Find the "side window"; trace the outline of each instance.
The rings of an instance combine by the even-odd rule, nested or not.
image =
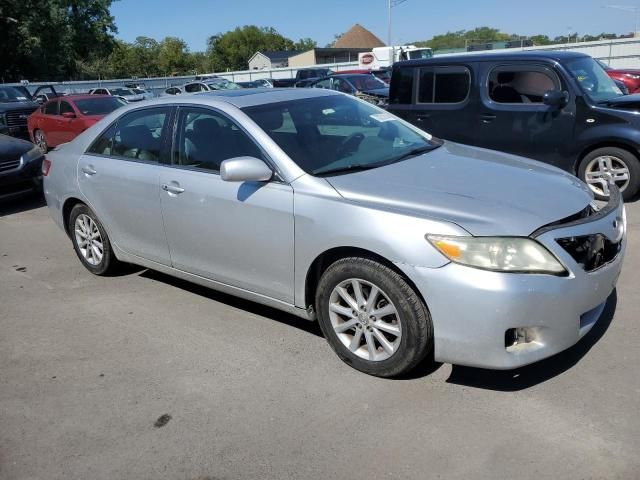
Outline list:
[[[411,104],[412,102],[413,80],[414,72],[413,68],[401,68],[395,67],[392,72],[392,78],[390,86],[390,104]]]
[[[58,113],[58,101],[51,101],[44,106],[44,113],[48,115],[57,115]]]
[[[335,78],[334,81],[333,89],[341,92],[348,93],[353,93],[353,89],[349,84],[349,83],[344,80],[339,78]]]
[[[264,158],[262,153],[253,140],[226,116],[211,110],[198,108],[181,108],[179,112],[177,129],[174,141],[172,157],[172,164],[182,166],[196,168],[214,172],[218,172],[222,161],[231,158],[245,156]]]
[[[91,153],[136,159],[140,160],[157,161],[160,156],[162,141],[162,135],[165,129],[170,110],[169,108],[153,108],[130,112],[122,117],[102,134],[91,146],[87,152]]]
[[[201,89],[199,84],[188,84],[190,85],[186,85],[185,88],[184,88],[187,93],[192,93],[199,92]]]
[[[73,109],[69,103],[65,101],[60,101],[60,115],[64,114],[65,113],[75,113]]]
[[[542,97],[546,91],[560,89],[560,83],[556,75],[549,69],[543,66],[537,67],[533,66],[525,67],[514,66],[512,67],[499,67],[492,70],[489,75],[488,80],[488,95],[490,99],[497,103],[514,104],[538,104],[542,103]]]
[[[112,151],[113,140],[116,129],[116,124],[114,124],[110,127],[98,137],[89,148],[86,152],[102,155],[111,155]]]
[[[444,67],[424,68],[420,70],[420,75],[418,95],[418,103],[435,103],[454,104],[464,102],[468,97],[470,90],[470,71],[465,67],[452,66],[450,67]]]

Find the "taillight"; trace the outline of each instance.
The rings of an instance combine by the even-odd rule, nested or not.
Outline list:
[[[51,166],[51,162],[46,156],[43,160],[42,165],[42,175],[44,176],[48,176]]]

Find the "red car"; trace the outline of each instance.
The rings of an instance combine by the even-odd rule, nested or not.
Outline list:
[[[612,79],[622,82],[628,90],[629,94],[640,93],[640,69],[615,69],[600,61],[598,62]]]
[[[70,141],[109,113],[127,103],[115,97],[104,95],[70,95],[52,99],[39,107],[34,113],[29,116],[27,121],[29,135],[33,143],[37,144],[45,153],[50,148]]]

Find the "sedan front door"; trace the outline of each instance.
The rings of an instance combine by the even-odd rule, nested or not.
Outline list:
[[[219,176],[220,163],[225,159],[242,156],[250,156],[267,160],[265,155],[249,135],[225,114],[213,109],[194,107],[180,107],[178,111],[170,165],[163,167],[160,178],[162,211],[173,267],[200,276],[293,304],[294,221],[293,210],[293,189],[287,184],[274,180],[267,182],[225,182]]]

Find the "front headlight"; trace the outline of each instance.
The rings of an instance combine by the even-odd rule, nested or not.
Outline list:
[[[436,249],[453,262],[472,267],[494,271],[526,273],[545,273],[559,275],[566,273],[565,267],[541,244],[529,238],[517,237],[474,237],[427,235],[426,238]]]

